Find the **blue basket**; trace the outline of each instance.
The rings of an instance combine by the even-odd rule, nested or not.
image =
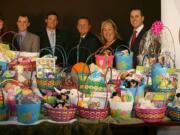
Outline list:
[[[116,47],[115,53],[115,57],[116,67],[118,70],[128,70],[134,68],[132,67],[133,65],[133,53],[129,51],[131,50],[127,47],[123,45],[119,46],[117,49]],[[122,52],[118,51],[118,49],[120,47],[124,47],[128,49],[129,53],[129,55],[125,56],[127,55],[122,54]]]
[[[23,123],[26,124],[31,124],[35,122],[39,119],[40,113],[40,109],[41,103],[39,102],[40,103],[25,104],[16,105],[17,115],[18,121]]]
[[[152,81],[152,89],[154,90],[159,88],[160,86],[160,82],[162,81],[161,76],[166,76],[167,74],[167,72],[166,68],[165,68],[159,63],[155,63],[157,64],[153,64],[152,67],[151,73]]]
[[[9,106],[5,105],[4,106],[0,108],[0,121],[4,121],[8,119],[8,107]]]
[[[180,109],[172,107],[173,106],[168,106],[167,112],[167,116],[172,120],[180,122]]]
[[[122,88],[122,90],[127,90],[131,92],[133,96],[133,97],[135,101],[137,97],[144,97],[144,93],[145,85],[144,83],[140,83],[140,85],[136,87],[132,88]]]

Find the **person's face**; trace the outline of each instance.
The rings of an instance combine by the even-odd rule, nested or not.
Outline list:
[[[136,29],[141,25],[142,25],[144,20],[144,16],[141,15],[141,11],[139,10],[132,10],[130,14],[130,19],[131,25],[132,25],[134,29]]]
[[[19,16],[17,23],[18,31],[20,32],[27,31],[27,27],[28,28],[30,24],[28,18],[27,17]]]
[[[79,21],[78,19],[77,28],[77,29],[81,36],[85,35],[86,34],[90,31],[91,26],[88,21],[87,19],[80,19]]]
[[[115,31],[111,23],[105,23],[103,27],[102,32],[103,36],[107,43],[108,42],[112,42],[115,38]]]
[[[2,20],[0,20],[0,30],[2,30],[4,26],[4,21]]]
[[[56,29],[56,28],[58,24],[58,19],[56,15],[49,15],[45,21],[46,22],[46,26],[48,29],[52,29],[52,30]]]

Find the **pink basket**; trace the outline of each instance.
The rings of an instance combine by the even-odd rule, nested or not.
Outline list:
[[[68,121],[74,118],[75,118],[75,114],[76,110],[75,108],[64,109],[54,108],[46,108],[48,115],[52,120],[57,121]]]
[[[102,120],[106,118],[108,116],[109,108],[99,109],[92,109],[86,108],[78,107],[79,112],[81,117],[93,120]]]
[[[95,55],[96,61],[96,63],[98,66],[99,67],[102,69],[105,69],[109,67],[113,67],[113,62],[114,56],[113,55],[109,56],[99,55]]]
[[[137,117],[138,117],[144,121],[145,122],[150,123],[161,122],[165,115],[166,109],[166,107],[155,109],[144,109],[137,107],[135,108]]]

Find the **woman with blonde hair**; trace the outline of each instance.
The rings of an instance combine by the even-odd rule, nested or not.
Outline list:
[[[122,45],[126,45],[126,43],[121,39],[117,29],[117,27],[115,23],[112,19],[108,19],[104,21],[101,24],[101,36],[102,42],[105,48],[110,48],[115,49],[119,46]]]

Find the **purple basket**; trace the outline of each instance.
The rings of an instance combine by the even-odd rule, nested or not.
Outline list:
[[[109,108],[99,109],[92,109],[86,108],[78,107],[79,112],[81,117],[93,120],[100,120],[104,119],[108,116],[109,110]]]
[[[48,115],[52,120],[57,121],[68,121],[74,118],[75,118],[75,114],[76,110],[75,108],[62,109],[56,108],[46,108]]]
[[[144,109],[137,107],[135,109],[137,117],[138,117],[144,121],[145,122],[150,123],[161,122],[165,115],[166,109],[166,107],[155,109]]]

